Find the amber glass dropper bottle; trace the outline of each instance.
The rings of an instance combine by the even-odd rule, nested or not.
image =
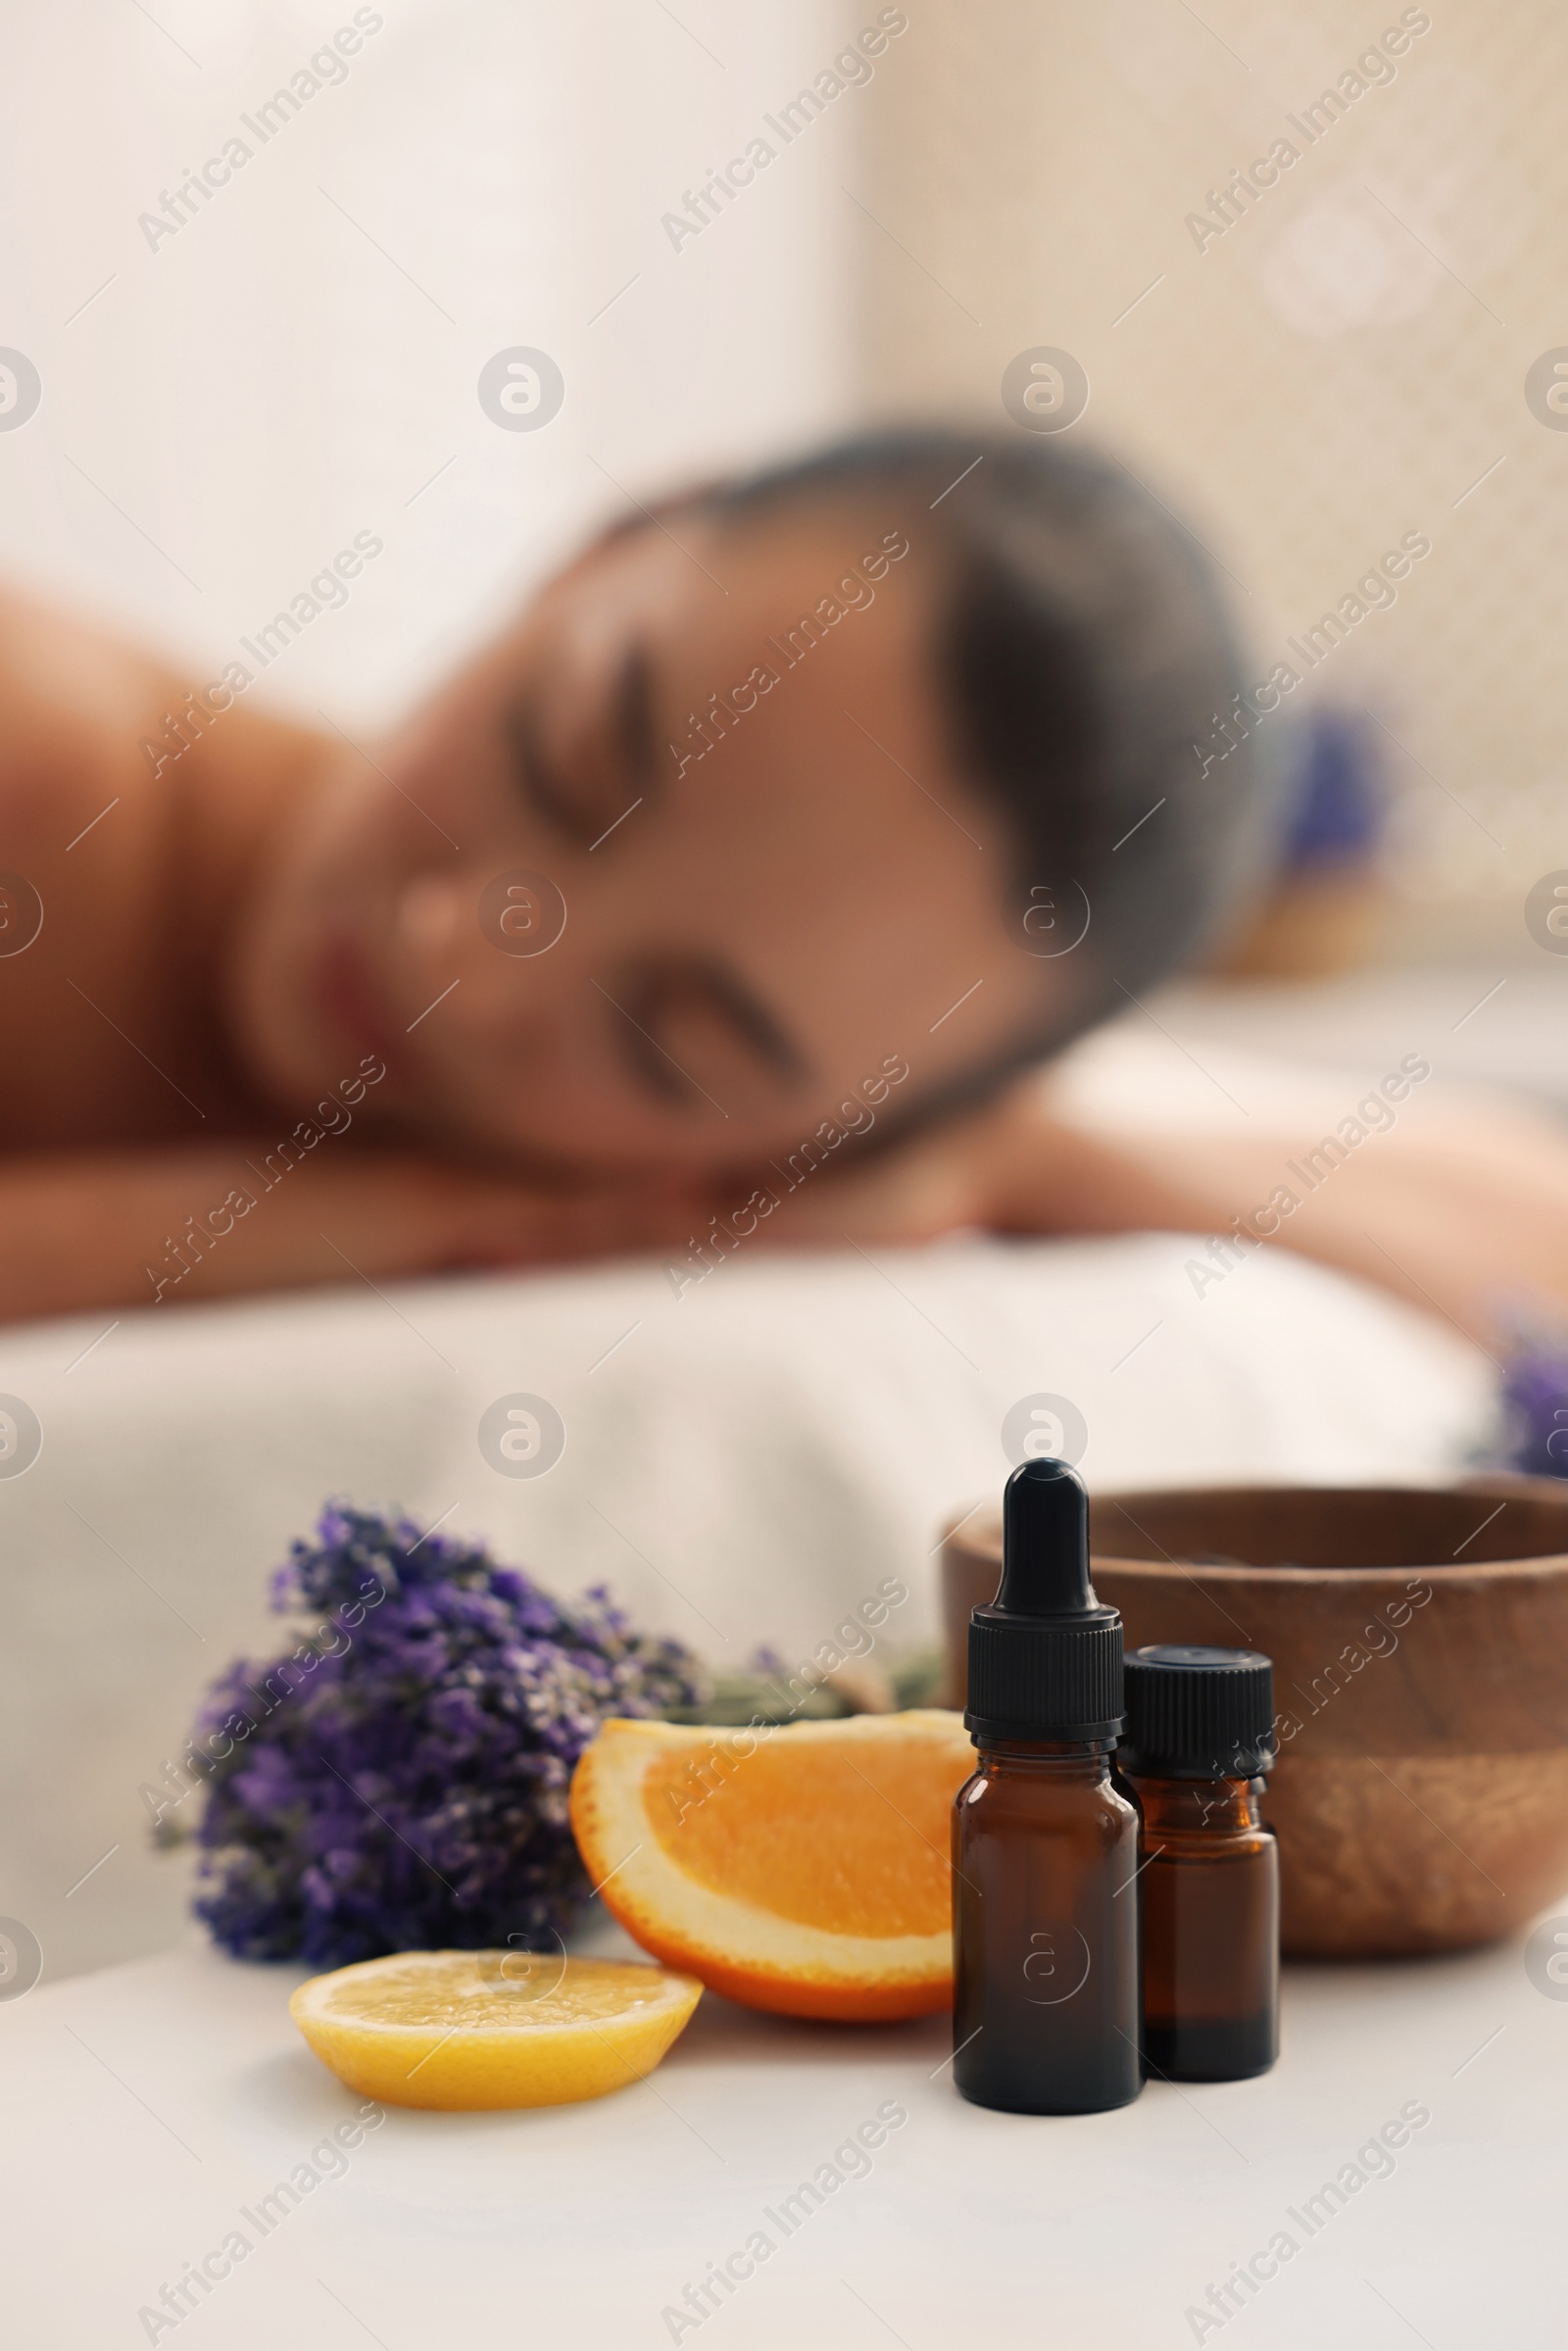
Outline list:
[[[971,1612],[966,1723],[978,1750],[977,1770],[956,1795],[954,1819],[955,2080],[963,2096],[983,2106],[1029,2114],[1086,2113],[1126,2105],[1143,2086],[1138,2045],[1137,1812],[1111,1785],[1108,1757],[1121,1726],[1123,1679],[1120,1615],[1098,1603],[1089,1579],[1088,1495],[1066,1462],[1035,1457],[1014,1471],[1004,1495],[1004,1572],[995,1601]]]
[[[1276,1839],[1260,1819],[1259,1796],[1275,1757],[1271,1660],[1260,1653],[1192,1644],[1135,1648],[1125,1659],[1127,1721],[1116,1763],[1141,1809],[1140,1884],[1143,1947],[1143,2045],[1147,2071],[1158,2080],[1216,2081],[1252,2077],[1272,2067],[1279,2050],[1279,1883]]]

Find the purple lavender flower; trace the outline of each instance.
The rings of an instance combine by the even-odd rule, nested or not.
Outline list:
[[[497,1567],[482,1546],[421,1533],[416,1525],[336,1504],[324,1511],[315,1545],[297,1540],[271,1586],[279,1612],[309,1610],[312,1626],[291,1654],[263,1667],[236,1662],[213,1687],[197,1724],[197,1744],[211,1757],[197,1911],[219,1942],[239,1958],[297,1958],[326,1968],[403,1948],[553,1945],[589,1892],[566,1817],[571,1769],[608,1714],[646,1716],[700,1702],[704,1687],[695,1658],[677,1642],[636,1635],[601,1587],[567,1610],[519,1571]]]
[[[1507,1432],[1508,1467],[1537,1476],[1568,1477],[1568,1335],[1560,1331],[1524,1336],[1510,1354],[1506,1366],[1502,1400]]]

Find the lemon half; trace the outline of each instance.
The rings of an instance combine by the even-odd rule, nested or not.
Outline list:
[[[401,1953],[349,1966],[305,1982],[290,1997],[290,2015],[314,2052],[348,2087],[389,2104],[443,2110],[524,2108],[596,2098],[643,2078],[661,2061],[695,2010],[703,1985],[692,1976],[642,1964],[490,1950]]]

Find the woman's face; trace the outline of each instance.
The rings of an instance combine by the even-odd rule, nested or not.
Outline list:
[[[955,774],[930,676],[932,583],[918,514],[888,498],[721,526],[685,510],[600,546],[548,587],[521,620],[371,760],[355,755],[333,776],[260,901],[237,955],[232,996],[242,1050],[268,1089],[303,1105],[372,1053],[389,1071],[367,1102],[418,1140],[570,1171],[695,1175],[786,1153],[873,1080],[889,1116],[995,1053],[1041,1014],[1042,966],[1007,938],[1005,826]]]

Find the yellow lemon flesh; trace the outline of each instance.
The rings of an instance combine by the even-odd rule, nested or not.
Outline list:
[[[308,1981],[291,1995],[289,2014],[318,2057],[351,2088],[384,2103],[446,2111],[545,2106],[594,2098],[643,2078],[656,2067],[689,2020],[703,1987],[692,1976],[650,1965],[491,1950],[401,1953],[349,1966]]]

